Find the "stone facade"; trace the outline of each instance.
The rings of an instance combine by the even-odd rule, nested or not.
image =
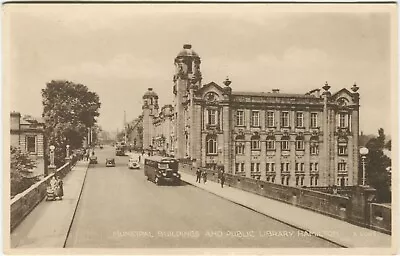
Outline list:
[[[44,154],[44,123],[40,120],[29,117],[21,118],[21,114],[17,112],[10,112],[10,126],[11,146],[18,147],[22,150],[30,153],[30,155],[42,158]]]
[[[274,89],[269,92],[241,92],[233,91],[228,77],[221,86],[215,83],[201,84],[200,57],[192,50],[190,45],[186,45],[174,60],[176,68],[173,87],[174,99],[173,116],[159,118],[157,102],[158,97],[151,89],[144,95],[143,116],[147,123],[148,133],[143,137],[145,149],[161,134],[172,135],[170,140],[174,145],[173,155],[178,159],[187,158],[195,162],[198,166],[223,168],[227,172],[235,175],[248,177],[291,186],[352,186],[358,183],[359,89],[355,84],[350,90],[344,88],[334,93],[330,93],[330,86],[326,83],[321,89],[317,88],[303,94],[290,94]],[[168,129],[160,129],[160,122],[164,122]],[[166,145],[158,144],[161,148]]]

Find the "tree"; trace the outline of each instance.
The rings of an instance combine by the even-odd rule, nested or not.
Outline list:
[[[10,167],[11,192],[11,196],[14,196],[24,191],[34,184],[39,181],[39,177],[32,177],[33,171],[32,171],[36,166],[36,161],[30,158],[29,153],[23,152],[18,148],[10,147],[10,154],[11,158]]]
[[[367,184],[368,184],[377,190],[377,200],[380,202],[391,202],[390,178],[386,169],[387,167],[391,166],[391,159],[384,154],[383,150],[385,146],[385,136],[384,131],[381,127],[378,132],[378,137],[370,139],[366,145],[369,151],[366,160],[366,172]]]
[[[72,82],[63,80],[54,80],[47,84],[46,88],[42,90],[43,116],[45,123],[45,133],[48,145],[53,145],[56,147],[55,154],[55,162],[57,166],[63,165],[66,154],[66,145],[69,144],[71,149],[76,149],[82,147],[83,140],[87,135],[88,128],[93,127],[96,123],[96,119],[99,115],[98,111],[101,105],[97,94],[88,90],[87,86],[80,84],[76,84]]]

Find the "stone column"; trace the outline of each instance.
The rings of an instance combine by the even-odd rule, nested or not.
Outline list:
[[[250,142],[251,135],[247,134],[245,136],[245,169],[246,177],[251,177],[251,144],[251,140]]]
[[[231,151],[232,147],[232,143],[231,128],[230,121],[232,120],[230,114],[230,110],[228,105],[224,105],[222,109],[222,113],[223,141],[223,159],[224,169],[226,173],[231,172],[232,168],[231,163],[232,163],[231,159],[232,153]]]
[[[276,176],[275,181],[277,184],[281,184],[281,141],[280,143],[281,137],[278,138],[276,135],[275,149],[276,147],[275,160],[275,166]]]
[[[352,169],[348,171],[352,173],[352,185],[356,185],[360,182],[358,181],[359,163],[359,148],[358,150],[359,142],[359,111],[360,110],[356,109],[352,111],[352,120],[351,118],[352,124],[352,144],[350,148],[350,143],[348,146],[349,160],[351,157],[352,161]]]

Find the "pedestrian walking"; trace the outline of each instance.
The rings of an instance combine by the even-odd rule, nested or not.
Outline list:
[[[207,181],[207,171],[204,169],[202,173],[204,185]]]
[[[221,173],[220,182],[221,180],[221,188],[223,188],[225,180],[225,174],[223,170]]]
[[[197,168],[196,175],[197,179],[196,177],[196,183],[199,182],[197,183],[201,183],[201,177],[202,173],[200,169],[201,168]]]
[[[57,186],[57,196],[61,201],[63,196],[64,195],[63,190],[63,182],[61,178],[60,179],[59,175],[56,176]]]

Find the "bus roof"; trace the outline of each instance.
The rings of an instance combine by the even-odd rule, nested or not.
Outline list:
[[[145,158],[147,159],[158,162],[165,160],[172,160],[176,161],[176,159],[170,157],[156,156],[150,156]]]

